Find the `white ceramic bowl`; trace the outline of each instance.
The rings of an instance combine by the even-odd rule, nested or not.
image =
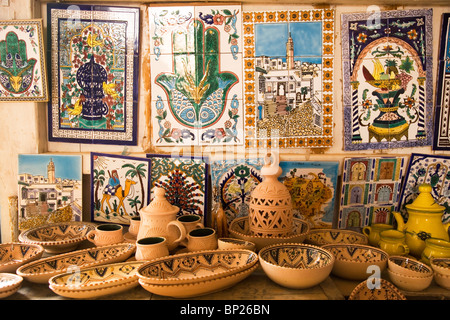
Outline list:
[[[0,273],[15,273],[18,267],[22,265],[38,259],[43,255],[44,250],[42,246],[34,244],[28,244],[16,242],[12,242],[8,243],[0,244]]]
[[[387,269],[388,273],[391,280],[395,285],[401,289],[408,291],[420,291],[424,290],[429,287],[433,279],[433,273],[429,276],[425,277],[419,277],[409,276],[397,273],[392,271],[393,270]]]
[[[309,288],[318,285],[328,277],[333,267],[335,260],[333,256],[329,251],[319,247],[311,245],[294,243],[281,243],[262,248],[259,253],[259,260],[263,270],[270,279],[280,285],[288,288],[301,289]]]
[[[377,266],[381,274],[387,267],[388,255],[385,251],[371,246],[359,244],[329,244],[327,245],[323,245],[322,247],[332,253],[335,259],[335,261],[332,272],[335,275],[339,277],[351,280],[363,280],[368,278],[373,273],[367,273],[369,266]]]
[[[342,229],[312,229],[307,235],[304,241],[306,243],[318,246],[321,246],[327,244],[340,244],[338,243],[347,244],[359,244],[368,245],[368,238],[365,234],[350,230]]]
[[[388,263],[388,268],[394,272],[408,276],[421,277],[427,277],[433,274],[433,269],[429,266],[412,258],[410,258],[403,256],[389,256]]]
[[[0,298],[4,298],[9,296],[13,294],[19,290],[23,281],[22,277],[18,275],[10,273],[0,273]]]
[[[450,276],[450,258],[433,258],[430,260],[430,264],[432,268],[436,273],[447,276]]]

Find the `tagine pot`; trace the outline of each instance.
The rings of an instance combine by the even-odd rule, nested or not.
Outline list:
[[[148,206],[140,210],[140,214],[141,220],[138,234],[137,235],[137,240],[149,237],[163,237],[167,239],[167,246],[169,250],[175,249],[181,241],[185,239],[186,235],[186,230],[182,223],[177,220],[177,214],[180,208],[169,203],[165,196],[165,189],[157,187],[159,188],[155,188],[155,198],[150,202]]]
[[[249,227],[250,231],[253,235],[264,236],[271,236],[275,237],[284,236],[291,233],[294,225],[293,220],[292,199],[289,191],[284,184],[277,179],[281,175],[282,171],[278,164],[279,162],[278,154],[272,152],[266,155],[264,160],[265,164],[261,169],[261,174],[263,177],[263,181],[255,187],[251,194],[249,206]]]
[[[441,239],[449,241],[448,227],[450,226],[450,223],[443,224],[442,217],[444,213],[445,207],[438,204],[432,196],[431,193],[432,190],[430,184],[423,184],[419,186],[419,194],[412,204],[405,205],[408,213],[408,219],[406,223],[404,222],[403,218],[399,212],[393,212],[395,219],[396,219],[399,231],[405,232],[406,236],[406,243],[410,250],[410,254],[420,259],[422,253],[425,248],[425,240],[429,238]]]

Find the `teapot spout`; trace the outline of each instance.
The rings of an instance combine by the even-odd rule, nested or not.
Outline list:
[[[393,211],[392,210],[392,215],[393,213],[395,220],[396,218],[397,226],[397,230],[401,231],[402,233],[405,229],[405,224],[403,218],[400,213],[401,212]]]

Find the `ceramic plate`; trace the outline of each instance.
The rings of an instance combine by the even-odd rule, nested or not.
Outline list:
[[[0,298],[4,298],[9,296],[13,294],[18,291],[21,286],[23,279],[21,276],[15,274],[9,273],[0,273]]]
[[[21,233],[19,236],[19,241],[25,243],[42,245],[46,252],[53,253],[61,253],[75,250],[79,243],[86,239],[86,234],[91,230],[95,229],[95,224],[91,223],[71,221],[73,222],[66,222],[50,224],[45,225],[30,229]]]
[[[292,232],[290,235],[278,237],[259,236],[251,235],[249,227],[248,217],[240,217],[233,220],[229,226],[229,230],[231,237],[240,239],[255,243],[256,247],[256,251],[258,251],[264,247],[269,245],[287,242],[302,243],[307,235],[310,231],[309,225],[306,221],[296,218],[293,219],[294,227]]]
[[[10,243],[0,244],[0,272],[7,273],[15,273],[18,267],[29,262],[39,259],[42,255],[44,251],[43,247],[39,245],[32,244],[28,244],[16,242],[12,242]]]
[[[312,229],[308,234],[305,239],[305,243],[316,245],[333,244],[339,243],[352,244],[361,244],[365,245],[368,244],[368,237],[361,233],[349,230],[341,229]]]
[[[383,279],[379,279],[380,281],[379,286],[374,288],[369,288],[367,280],[358,284],[351,293],[348,300],[406,300],[406,298],[393,284],[388,281]]]
[[[77,272],[70,272],[54,276],[49,279],[49,288],[59,295],[71,298],[93,298],[125,291],[139,285],[137,271],[144,261],[134,261],[130,262],[124,262],[86,268]]]
[[[82,268],[91,267],[124,261],[130,257],[135,252],[136,248],[135,244],[125,243],[120,244],[85,249],[58,255],[52,257],[44,258],[31,262],[22,266],[17,269],[17,274],[29,281],[37,283],[47,283],[50,278],[56,275],[70,271],[74,272]]]

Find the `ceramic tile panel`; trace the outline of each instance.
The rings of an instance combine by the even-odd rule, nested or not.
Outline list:
[[[328,147],[332,145],[333,106],[334,102],[333,92],[334,22],[334,10],[321,10],[290,11],[244,12],[243,17],[244,47],[243,51],[244,67],[244,97],[246,105],[245,124],[246,147],[252,148],[267,147],[275,145],[281,148]]]
[[[432,114],[433,110],[432,97],[433,90],[432,73],[432,9],[418,9],[416,10],[388,11],[373,13],[342,14],[342,42],[344,110],[344,150],[359,150],[413,147],[430,145],[432,140]]]
[[[153,143],[157,146],[210,145],[243,145],[243,127],[242,58],[242,45],[241,6],[188,6],[186,7],[149,7],[151,46],[152,119],[153,135]],[[179,135],[187,137],[187,139],[179,139]],[[160,102],[164,101],[164,109]]]
[[[144,207],[148,205],[149,199],[149,188],[151,176],[151,164],[148,159],[143,158],[92,152],[91,157],[91,217],[92,221],[104,223],[117,223],[125,225],[130,225],[130,217],[139,216],[139,211]]]
[[[338,218],[337,223],[337,228],[362,227],[375,223],[393,223],[393,216],[391,212],[395,209],[399,202],[399,197],[403,174],[406,166],[406,157],[358,157],[344,159]]]
[[[434,124],[435,128],[434,132],[433,149],[436,150],[450,150],[450,71],[450,30],[449,26],[450,22],[450,13],[446,13],[442,15],[442,22],[440,44],[438,67],[438,75],[436,87],[435,112]]]

